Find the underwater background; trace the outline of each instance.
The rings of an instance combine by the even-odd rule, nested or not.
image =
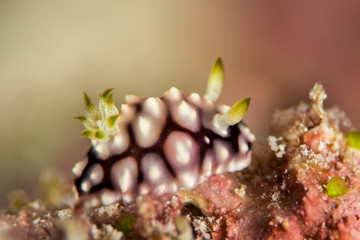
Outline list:
[[[90,145],[89,139],[79,137],[83,128],[81,123],[72,118],[83,114],[83,94],[85,90],[94,101],[103,90],[114,87],[114,99],[117,106],[124,102],[125,93],[143,96],[160,96],[173,85],[186,93],[196,92],[204,94],[209,73],[214,61],[219,57],[223,58],[225,69],[225,82],[219,102],[231,105],[243,97],[252,97],[251,106],[244,120],[260,141],[265,141],[267,123],[275,109],[288,107],[308,98],[308,93],[314,82],[319,81],[323,84],[328,95],[326,106],[336,105],[345,111],[357,128],[360,124],[360,110],[358,106],[360,86],[360,32],[358,27],[360,23],[360,4],[354,1],[340,2],[336,1],[298,2],[279,1],[275,3],[255,1],[228,3],[213,1],[112,1],[103,2],[91,1],[52,1],[40,0],[28,1],[0,1],[0,198],[0,207],[7,206],[7,194],[11,189],[23,188],[33,197],[38,194],[37,182],[41,171],[52,166],[70,177],[72,165],[84,156]]]

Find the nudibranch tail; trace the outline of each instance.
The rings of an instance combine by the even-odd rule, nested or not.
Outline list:
[[[110,93],[113,89],[107,89],[101,94],[97,108],[93,105],[89,97],[84,92],[84,100],[86,108],[86,116],[79,116],[75,118],[81,121],[86,129],[80,134],[93,140],[103,141],[107,141],[118,132],[119,126],[118,127],[119,117],[120,117],[119,112],[114,103],[112,94]]]
[[[213,66],[212,70],[211,70],[205,95],[204,96],[205,99],[210,100],[215,102],[219,97],[221,93],[224,79],[224,72],[223,63],[221,59],[222,58],[218,58]]]

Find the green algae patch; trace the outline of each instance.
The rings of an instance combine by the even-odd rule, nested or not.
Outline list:
[[[120,231],[124,233],[125,236],[128,236],[132,234],[134,230],[134,226],[136,222],[137,218],[129,214],[124,214],[126,215],[123,215],[117,223],[116,222],[115,228]]]
[[[347,136],[347,139],[348,145],[360,151],[360,131],[354,131],[350,132]]]
[[[329,197],[334,197],[341,196],[347,193],[348,192],[348,188],[345,182],[342,178],[338,177],[332,177],[327,186],[326,185],[327,190],[326,192]]]

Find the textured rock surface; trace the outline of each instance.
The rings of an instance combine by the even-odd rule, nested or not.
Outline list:
[[[245,170],[238,172],[212,176],[192,191],[183,191],[168,195],[139,197],[135,203],[129,204],[120,203],[86,210],[86,215],[80,219],[71,211],[72,200],[70,196],[71,179],[62,178],[53,174],[43,176],[42,184],[45,187],[43,201],[28,201],[24,192],[19,191],[12,194],[10,207],[0,212],[0,239],[7,239],[184,239],[360,239],[360,221],[359,170],[360,152],[347,144],[346,136],[353,128],[343,112],[335,108],[323,110],[323,101],[327,96],[320,85],[315,85],[310,94],[311,104],[301,103],[295,107],[275,112],[269,126],[268,144],[255,143],[253,147],[253,157],[251,165]],[[348,192],[341,196],[329,197],[326,192],[327,185],[332,177],[340,177],[347,184]],[[125,226],[124,216],[134,216],[136,221]],[[118,229],[129,229],[126,233]]]

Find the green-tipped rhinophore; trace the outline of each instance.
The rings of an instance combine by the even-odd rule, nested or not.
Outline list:
[[[221,59],[222,58],[218,58],[215,63],[212,69],[210,74],[206,91],[204,98],[205,98],[212,101],[216,101],[219,97],[221,93],[224,79],[224,74],[223,63]]]
[[[223,114],[219,114],[215,115],[215,120],[219,126],[223,126],[225,128],[229,126],[234,125],[238,123],[242,120],[244,116],[247,111],[250,104],[251,98],[245,98],[241,100],[240,100],[233,105],[227,112]]]
[[[226,124],[229,125],[233,125],[241,121],[247,111],[251,101],[251,98],[245,98],[241,100],[240,100],[233,105],[224,115],[224,119]]]
[[[118,110],[114,104],[112,94],[109,93],[113,90],[111,89],[106,89],[100,97],[99,103],[97,108],[92,104],[90,99],[85,92],[84,95],[84,99],[86,107],[86,116],[79,116],[75,118],[81,121],[86,129],[81,133],[81,136],[84,136],[94,140],[104,141],[108,141],[112,136],[116,134],[119,128],[118,123],[120,114]]]

